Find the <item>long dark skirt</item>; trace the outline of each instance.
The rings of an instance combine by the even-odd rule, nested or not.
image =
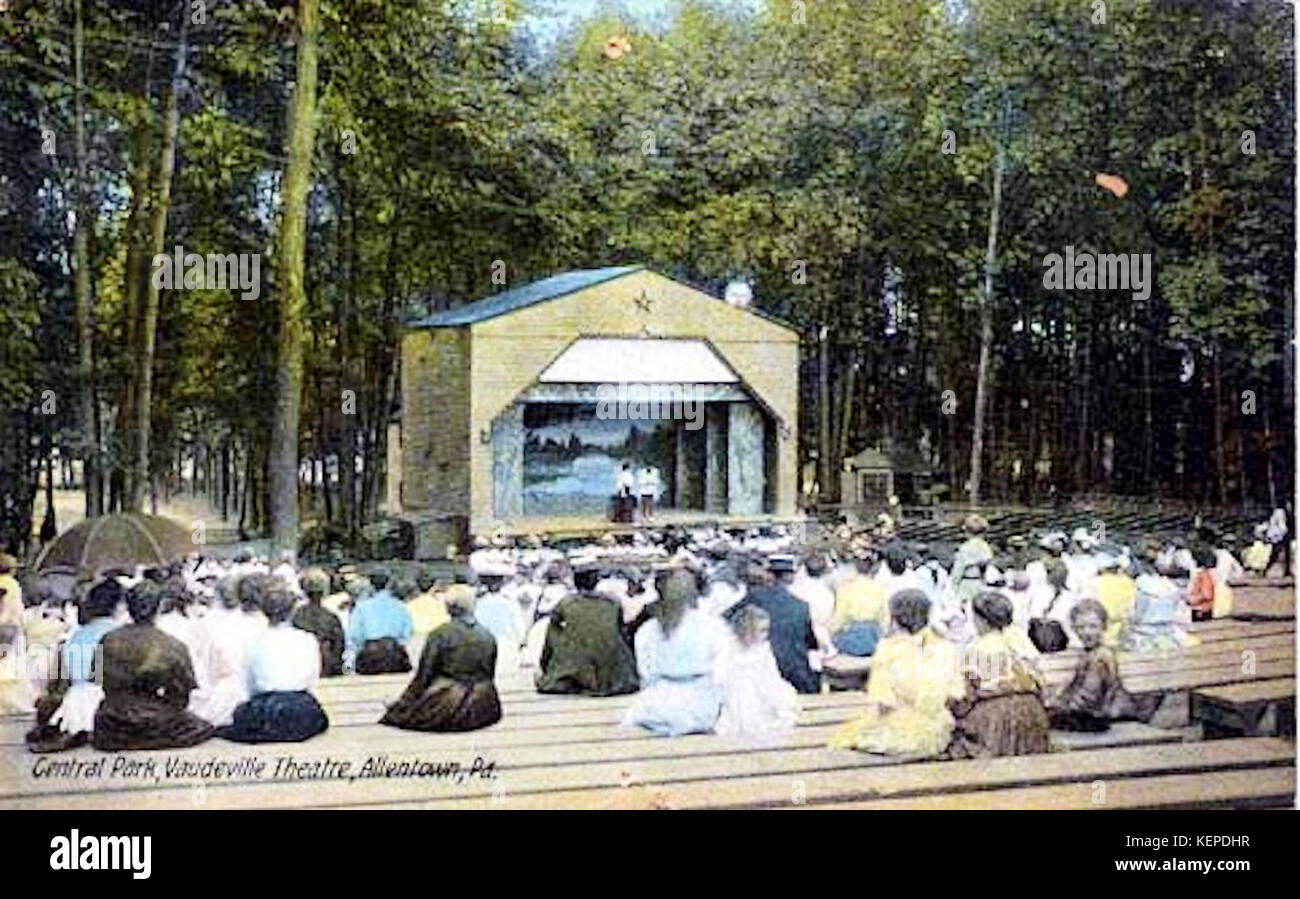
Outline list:
[[[243,743],[300,742],[324,732],[328,727],[328,720],[324,711],[312,694],[305,691],[276,691],[257,694],[234,710],[232,725],[219,729],[216,735],[224,739]]]
[[[366,641],[357,655],[355,661],[355,669],[358,674],[406,673],[413,669],[406,650],[396,639],[389,637]]]
[[[977,758],[1044,753],[1050,751],[1050,724],[1047,711],[1037,693],[1022,693],[990,697],[976,701],[965,715],[958,718],[948,754],[955,758]]]
[[[119,699],[110,697],[101,703],[96,713],[91,741],[94,748],[105,751],[142,750],[181,748],[196,745],[210,738],[214,732],[212,725],[188,711],[169,708],[147,697],[132,696]]]
[[[501,709],[497,692],[491,680],[470,683],[439,677],[423,693],[413,696],[406,696],[390,707],[381,720],[382,724],[410,730],[450,732],[460,732],[478,729],[494,724],[501,719]]]

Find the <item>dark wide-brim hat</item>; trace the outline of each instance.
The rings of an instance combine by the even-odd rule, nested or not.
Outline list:
[[[768,569],[775,573],[791,573],[796,570],[795,557],[788,555],[773,555],[768,561]]]

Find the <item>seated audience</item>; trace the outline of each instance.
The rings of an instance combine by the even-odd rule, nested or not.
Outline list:
[[[1156,652],[1199,645],[1200,639],[1181,628],[1187,608],[1183,600],[1183,590],[1176,581],[1180,576],[1185,579],[1186,573],[1176,569],[1170,572],[1171,578],[1154,573],[1145,573],[1136,578],[1137,596],[1132,617],[1121,634],[1119,649],[1129,652]]]
[[[739,611],[733,621],[734,637],[719,661],[716,678],[722,706],[713,731],[722,736],[750,736],[787,732],[795,727],[799,711],[798,694],[792,685],[780,676],[770,645],[771,618],[764,609],[752,604]]]
[[[1029,639],[1040,653],[1054,653],[1062,651],[1069,646],[1069,638],[1065,627],[1071,608],[1078,597],[1066,587],[1070,571],[1061,559],[1050,559],[1046,564],[1047,587],[1031,600],[1031,616],[1028,628]]]
[[[416,674],[398,701],[389,707],[380,723],[408,730],[459,732],[487,727],[501,719],[501,709],[494,681],[496,662],[496,645],[491,633],[474,619],[474,594],[470,591],[448,591],[446,602],[450,620],[429,634],[421,654]]]
[[[1213,570],[1216,563],[1213,553],[1208,547],[1198,546],[1192,551],[1196,568],[1190,577],[1185,599],[1190,609],[1191,621],[1208,621],[1212,616],[1215,605],[1216,581]]]
[[[770,577],[759,565],[751,565],[746,577],[749,588],[745,598],[725,615],[729,621],[734,621],[740,609],[753,605],[763,608],[769,615],[771,623],[770,642],[781,675],[801,693],[810,694],[820,692],[821,677],[812,667],[808,652],[817,649],[818,643],[813,630],[808,606],[789,593],[788,586],[793,578],[794,562],[791,557],[777,555],[769,561]]]
[[[834,612],[829,625],[835,649],[848,655],[863,657],[872,655],[889,625],[889,595],[882,581],[871,576],[872,562],[864,557],[857,560],[857,573],[842,584],[836,592]]]
[[[344,629],[338,617],[323,607],[323,601],[330,584],[328,573],[319,568],[313,567],[303,572],[300,579],[300,587],[308,600],[294,611],[292,619],[293,626],[312,635],[317,642],[320,656],[320,674],[328,678],[343,674]]]
[[[219,728],[231,723],[234,709],[248,698],[245,659],[246,646],[261,629],[258,625],[259,609],[257,617],[241,609],[241,596],[245,594],[244,581],[249,581],[249,592],[253,584],[249,576],[231,575],[219,582],[217,589],[218,602],[203,619],[202,626],[206,632],[207,660],[199,665],[206,671],[206,682],[199,684],[190,696],[190,711]]]
[[[1107,556],[1099,563],[1099,572],[1095,582],[1096,600],[1100,603],[1107,615],[1107,625],[1101,641],[1104,645],[1113,647],[1118,646],[1122,633],[1133,616],[1137,597],[1136,583],[1125,568],[1121,557]]]
[[[522,612],[518,601],[501,592],[505,581],[504,575],[490,573],[479,576],[482,591],[474,605],[474,618],[491,633],[495,641],[497,652],[496,663],[498,675],[506,675],[518,669],[520,657],[519,651],[524,635],[524,628],[521,619]]]
[[[95,714],[104,696],[103,688],[94,681],[94,663],[103,637],[119,625],[114,613],[125,598],[122,589],[115,579],[100,581],[91,589],[82,604],[80,614],[82,622],[70,635],[62,648],[62,673],[69,682],[60,702],[44,720],[38,713],[38,726],[26,735],[27,748],[36,753],[55,752],[87,744],[93,729]]]
[[[956,720],[948,753],[955,758],[974,758],[1041,753],[1050,750],[1049,721],[1042,699],[1043,680],[1031,661],[1016,652],[1004,631],[1011,623],[1013,613],[1010,602],[999,593],[985,592],[976,597],[972,605],[978,636],[963,654],[963,673],[967,684],[964,697],[948,702]]]
[[[905,756],[938,756],[950,745],[955,720],[947,703],[966,694],[954,645],[929,630],[931,603],[921,590],[906,590],[895,594],[889,602],[893,629],[880,643],[873,657],[871,673],[866,685],[867,708],[863,715],[840,728],[830,739],[830,748],[853,749],[872,753]]]
[[[22,590],[14,573],[18,561],[6,553],[0,553],[0,714],[27,713],[33,711],[35,695],[27,673],[24,627],[24,608]]]
[[[696,608],[696,578],[688,571],[677,569],[666,574],[659,590],[659,598],[651,608],[652,617],[637,630],[635,636],[636,663],[642,690],[621,720],[624,726],[639,726],[657,734],[668,736],[712,731],[718,718],[720,707],[720,693],[714,675],[719,658],[726,649],[727,632],[717,617]]]
[[[312,635],[293,626],[291,618],[296,599],[287,585],[280,583],[259,583],[254,585],[269,626],[253,640],[246,654],[246,675],[250,698],[234,710],[232,724],[217,731],[216,735],[228,740],[245,743],[301,742],[325,731],[329,725],[325,713],[311,691],[320,676],[321,664],[320,646]]]
[[[422,651],[424,643],[430,633],[450,621],[450,615],[437,579],[432,570],[426,568],[420,570],[417,575],[418,594],[406,603],[412,619],[412,637],[408,647],[415,652]]]
[[[1076,605],[1071,614],[1072,625],[1085,650],[1085,655],[1080,659],[1071,682],[1053,701],[1050,716],[1052,728],[1063,730],[1097,732],[1109,729],[1110,723],[1117,720],[1150,720],[1160,702],[1160,695],[1135,697],[1128,693],[1121,682],[1117,657],[1114,649],[1103,644],[1103,636],[1106,630],[1107,614],[1101,602],[1085,598]]]
[[[592,566],[574,572],[574,581],[579,593],[559,602],[551,613],[539,662],[540,668],[536,681],[538,691],[544,693],[575,693],[599,696],[616,695],[637,692],[636,658],[620,632],[622,609],[617,603],[593,592],[600,578],[600,570]]]
[[[101,639],[103,666],[102,687],[105,695],[94,716],[92,744],[97,749],[113,751],[176,748],[197,745],[213,735],[212,725],[187,710],[190,694],[197,684],[185,645],[153,625],[162,596],[157,585],[144,580],[129,591],[127,605],[132,622],[109,632]]]
[[[828,566],[824,554],[812,553],[807,557],[801,570],[797,571],[788,588],[792,596],[808,604],[813,633],[817,639],[819,651],[825,655],[833,655],[835,650],[831,641],[831,621],[834,615],[836,599],[834,592],[825,581]]]
[[[370,574],[370,583],[375,592],[359,601],[350,614],[349,627],[345,641],[347,650],[352,653],[354,670],[359,674],[405,673],[412,669],[405,645],[412,633],[412,620],[407,607],[388,590],[389,574],[383,570],[376,570]]]

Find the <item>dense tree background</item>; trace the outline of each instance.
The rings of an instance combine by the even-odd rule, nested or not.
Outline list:
[[[10,0],[0,22],[0,543],[17,548],[29,531],[39,471],[55,446],[64,460],[88,456],[87,510],[136,508],[175,486],[182,463],[194,462],[198,486],[248,534],[269,533],[277,366],[298,334],[304,359],[297,446],[305,464],[336,466],[340,477],[302,490],[303,518],[347,535],[377,515],[388,422],[397,405],[397,343],[403,319],[503,290],[492,276],[499,259],[509,287],[570,268],[637,262],[718,293],[733,278],[749,279],[758,306],[791,322],[805,335],[800,454],[818,453],[823,491],[835,494],[841,459],[867,446],[915,450],[923,437],[954,499],[966,497],[982,343],[987,347],[979,499],[1030,504],[1094,491],[1251,507],[1279,502],[1291,493],[1294,138],[1292,7],[1280,1],[840,0],[674,3],[657,24],[636,23],[610,2],[598,18],[548,32],[525,1],[322,0],[305,250],[282,258],[281,226],[300,39],[298,4],[266,0]],[[229,290],[150,291],[149,259],[180,244],[187,252],[262,255],[260,298],[245,302]],[[1045,290],[1043,257],[1071,245],[1080,253],[1151,253],[1155,282],[1145,303],[1127,291]],[[285,272],[302,275],[301,330],[281,328]],[[1098,172],[1121,176],[1130,187],[1122,198],[1094,183]]]

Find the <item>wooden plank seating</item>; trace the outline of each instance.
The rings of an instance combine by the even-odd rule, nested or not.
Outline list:
[[[1222,687],[1204,688],[1192,691],[1190,713],[1192,720],[1201,723],[1207,738],[1219,738],[1228,736],[1295,735],[1295,678],[1265,679]]]
[[[206,801],[214,807],[296,807],[304,804],[303,790],[310,790],[310,804],[368,804],[378,801],[418,801],[434,795],[491,799],[498,792],[542,792],[559,789],[621,786],[630,783],[652,783],[668,778],[690,780],[733,777],[742,772],[759,773],[844,770],[868,766],[894,767],[909,762],[823,748],[831,726],[811,735],[806,728],[762,743],[703,735],[666,739],[629,737],[610,746],[576,742],[560,747],[474,745],[473,735],[410,734],[375,727],[361,739],[340,740],[331,732],[306,744],[253,747],[218,742],[175,752],[126,754],[131,758],[155,756],[235,761],[255,755],[272,760],[290,754],[301,761],[350,759],[358,771],[367,758],[379,753],[389,760],[455,760],[466,770],[480,751],[494,764],[502,783],[476,778],[455,782],[421,779],[365,779],[363,789],[350,781],[316,781],[306,784],[249,777],[205,783]],[[113,803],[142,807],[183,807],[191,803],[195,781],[183,779],[137,782],[129,778],[39,779],[32,776],[33,756],[0,769],[0,807],[103,807]],[[1056,747],[1062,751],[1097,752],[1100,747],[1161,745],[1181,741],[1184,735],[1126,723],[1107,734],[1060,734]],[[57,756],[58,760],[112,758],[86,749]],[[382,737],[404,737],[399,745]]]
[[[1257,662],[1280,660],[1294,656],[1294,621],[1238,622],[1232,619],[1199,623],[1189,628],[1202,642],[1198,646],[1155,653],[1120,653],[1121,675],[1128,681],[1164,671],[1173,672],[1197,667],[1204,668],[1241,666],[1247,649],[1255,653]],[[825,661],[825,670],[834,688],[854,690],[861,686],[870,670],[870,658],[837,657]],[[1068,681],[1081,655],[1081,650],[1067,650],[1060,653],[1039,656],[1038,665],[1050,683],[1056,685]],[[1226,680],[1210,680],[1205,683],[1226,683],[1250,676],[1244,673],[1242,678],[1228,676]],[[1158,684],[1143,689],[1161,689]]]
[[[974,761],[891,759],[824,748],[832,732],[859,713],[866,698],[857,690],[801,697],[803,712],[796,730],[760,742],[704,735],[664,739],[616,724],[633,696],[601,698],[537,694],[527,669],[498,679],[505,718],[494,727],[466,734],[428,734],[390,729],[376,723],[385,705],[404,690],[410,675],[349,676],[322,681],[317,692],[332,719],[330,731],[306,743],[250,746],[215,740],[187,750],[106,754],[85,748],[48,757],[28,754],[22,741],[29,718],[0,717],[0,808],[272,808],[276,807],[565,808],[725,807],[972,808],[1272,807],[1293,802],[1295,743],[1269,735],[1200,741],[1201,727],[1188,727],[1192,693],[1246,703],[1271,696],[1294,677],[1294,620],[1218,620],[1192,625],[1202,645],[1172,652],[1121,656],[1121,669],[1131,689],[1168,691],[1160,722],[1176,730],[1125,721],[1103,734],[1054,733],[1052,754]],[[72,761],[118,763],[173,759],[197,763],[261,759],[268,767],[290,755],[298,763],[348,762],[354,774],[371,760],[442,765],[417,776],[308,779],[243,770],[197,782],[195,773],[140,779],[124,772],[91,777],[37,777],[37,766]],[[1041,658],[1043,670],[1054,686],[1069,680],[1078,656],[1069,652]],[[1095,803],[1096,781],[1105,785],[1105,802]]]
[[[975,760],[926,762],[904,765],[867,765],[841,770],[820,770],[803,773],[755,774],[745,773],[712,781],[681,780],[682,771],[669,769],[666,776],[622,795],[606,788],[506,792],[504,796],[419,800],[400,803],[406,807],[441,809],[498,808],[609,808],[638,807],[708,808],[773,808],[864,801],[878,797],[978,796],[986,790],[1033,785],[1074,785],[1071,807],[1091,807],[1096,780],[1109,785],[1108,792],[1122,793],[1121,780],[1182,773],[1195,775],[1203,791],[1235,769],[1249,769],[1229,793],[1253,791],[1248,785],[1259,781],[1261,771],[1274,775],[1268,781],[1268,801],[1284,802],[1294,795],[1294,745],[1271,737],[1241,740],[1100,749],[1058,754]],[[1160,804],[1160,796],[1146,796],[1147,804]],[[995,807],[1020,807],[1013,803]]]
[[[855,810],[959,810],[1014,809],[1023,810],[1100,809],[1121,809],[1292,808],[1295,799],[1294,768],[1271,768],[1221,772],[1211,776],[1200,774],[1145,777],[1106,782],[1106,792],[1099,794],[1095,785],[1082,783],[957,793],[899,799],[858,801],[810,807]],[[1094,797],[1104,797],[1104,802],[1095,801]]]

